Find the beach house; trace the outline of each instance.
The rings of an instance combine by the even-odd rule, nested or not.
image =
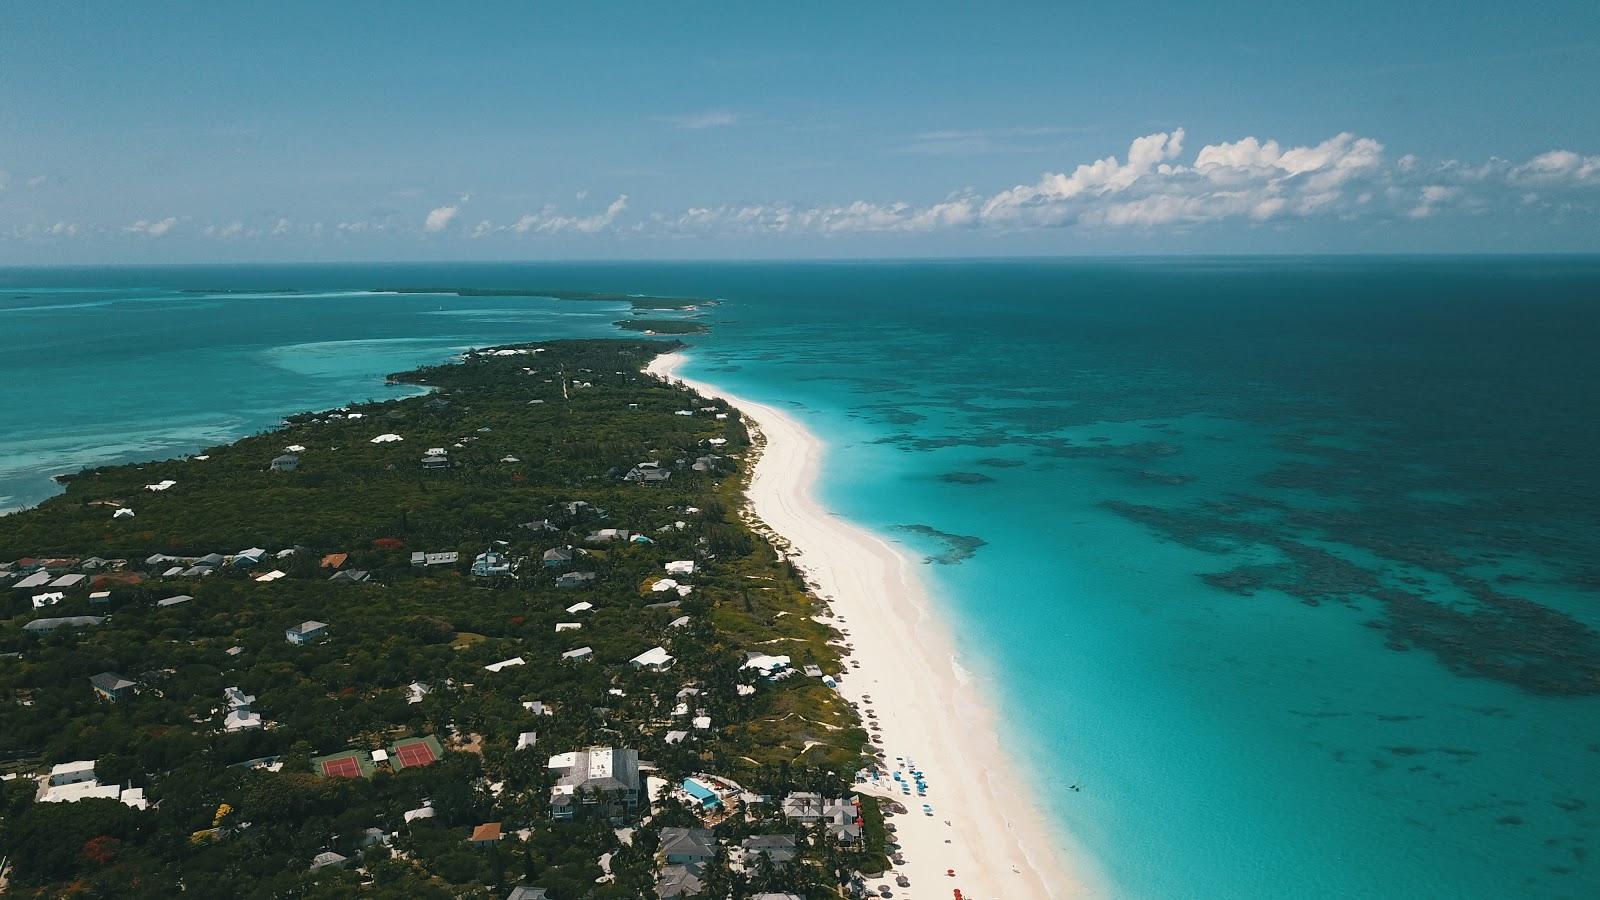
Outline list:
[[[569,589],[582,587],[596,579],[596,572],[566,572],[557,577],[556,584],[557,588]]]
[[[309,644],[326,636],[329,625],[313,620],[309,620],[285,630],[285,635],[288,642],[297,646]]]
[[[659,835],[659,853],[666,864],[707,863],[717,856],[717,842],[713,831],[705,829],[674,827],[661,828]]]
[[[71,616],[69,617],[41,618],[33,620],[23,625],[23,631],[32,634],[37,634],[50,632],[60,628],[77,628],[96,627],[102,625],[106,621],[106,617],[98,616]]]
[[[636,750],[606,747],[591,747],[583,750],[558,754],[550,757],[546,766],[557,779],[551,793],[551,818],[565,821],[575,818],[581,809],[587,809],[616,821],[638,806],[640,790],[639,757]]]
[[[637,463],[623,476],[625,481],[641,484],[662,484],[669,480],[671,475],[671,471],[661,468],[659,463],[651,461]]]
[[[706,889],[703,880],[704,866],[697,864],[680,864],[664,866],[658,875],[655,888],[657,896],[663,900],[671,900],[671,898],[699,896]]]
[[[99,699],[108,702],[119,702],[133,695],[137,683],[117,673],[108,671],[91,676],[90,681],[92,687]]]
[[[797,841],[793,835],[786,834],[755,835],[746,839],[740,845],[743,855],[744,863],[747,867],[752,866],[760,857],[765,857],[775,866],[780,866],[793,861],[798,857]]]
[[[630,660],[630,665],[636,669],[658,672],[666,671],[674,663],[674,659],[662,646],[657,646],[638,655]]]
[[[821,824],[840,843],[854,843],[861,838],[863,822],[854,801],[841,798],[824,798],[821,794],[812,792],[794,792],[785,797],[781,806],[784,816],[792,821],[808,824]]]
[[[511,572],[511,562],[501,554],[492,550],[476,555],[471,568],[472,575],[480,577],[492,577],[506,575]]]
[[[545,551],[542,556],[543,564],[546,568],[560,568],[571,564],[574,554],[573,547],[557,547]]]
[[[292,454],[283,454],[272,459],[269,465],[270,471],[281,472],[293,472],[298,468],[299,462],[299,457]]]

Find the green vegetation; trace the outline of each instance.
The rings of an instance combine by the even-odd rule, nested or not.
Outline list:
[[[540,884],[556,899],[637,897],[652,890],[654,829],[673,823],[671,803],[628,846],[601,820],[550,821],[548,755],[598,745],[635,748],[671,784],[694,772],[714,773],[776,798],[796,789],[842,793],[867,757],[868,739],[850,706],[813,677],[765,681],[742,667],[747,651],[773,652],[838,674],[837,636],[812,618],[819,611],[796,572],[736,517],[750,441],[737,411],[643,375],[641,367],[673,342],[561,341],[469,353],[463,361],[391,377],[430,388],[423,396],[293,416],[281,428],[188,458],[88,470],[66,480],[65,494],[0,520],[0,560],[79,571],[89,556],[110,560],[56,606],[33,610],[29,592],[4,588],[0,620],[0,769],[30,776],[67,760],[95,760],[99,782],[142,787],[151,807],[139,811],[111,799],[39,804],[31,776],[2,783],[0,849],[13,863],[11,890],[24,896],[209,897],[502,897],[515,883]],[[800,828],[808,862],[801,870],[726,876],[731,890],[787,884],[807,897],[827,896],[836,873],[882,856],[881,817],[875,843],[856,851]],[[326,778],[312,758],[389,748],[408,737],[433,735],[445,751],[433,765],[360,765],[371,777]],[[250,694],[266,728],[224,731],[226,687]],[[42,616],[109,615],[103,627],[29,634],[20,626]],[[692,594],[650,590],[670,560],[697,560]],[[686,684],[699,687],[692,705],[713,724],[671,743],[665,732],[690,727],[674,709]],[[89,677],[110,670],[138,683],[120,702],[97,701]],[[473,557],[490,549],[518,563],[514,573],[472,576]],[[657,645],[676,658],[667,672],[633,669],[627,661]],[[329,624],[327,638],[298,647],[284,630],[310,619]],[[207,576],[165,574],[211,552],[233,558]],[[505,839],[477,848],[465,836],[482,822],[504,822]],[[647,460],[672,473],[663,484],[630,483],[624,476]],[[459,553],[453,564],[413,566],[416,551]],[[347,868],[307,869],[323,850],[349,857]],[[597,529],[625,529],[649,540],[587,541]],[[572,546],[573,562],[546,568],[544,551]],[[448,451],[444,468],[424,469],[421,458],[433,447]],[[292,472],[269,468],[290,447],[300,447]],[[557,586],[566,572],[594,573],[581,587]],[[257,565],[236,565],[244,548],[267,548]],[[591,646],[592,662],[562,661],[562,652]],[[366,582],[330,581],[334,571],[370,573]],[[719,837],[761,826],[731,819]],[[484,666],[519,656],[524,664],[490,672]],[[522,733],[537,732],[534,749],[515,749]],[[433,817],[403,821],[428,800]],[[605,852],[615,878],[597,884]]]
[[[706,333],[709,329],[701,323],[680,319],[623,319],[614,324],[625,330],[663,335],[686,335]]]

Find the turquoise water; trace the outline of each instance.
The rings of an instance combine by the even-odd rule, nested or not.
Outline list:
[[[1127,897],[1575,897],[1600,895],[1600,870],[1590,854],[1600,811],[1600,430],[1592,409],[1600,379],[1600,261],[1592,259],[1209,259],[1124,261],[176,269],[0,273],[1,461],[33,460],[0,473],[0,494],[36,500],[40,477],[89,454],[175,452],[267,425],[290,410],[379,395],[378,375],[469,344],[606,332],[619,310],[524,299],[182,295],[181,288],[352,290],[399,283],[644,292],[719,297],[686,374],[792,409],[831,442],[823,496],[832,506],[930,558],[926,572],[969,651],[962,662],[989,682],[1049,808]],[[45,295],[46,285],[100,290]]]

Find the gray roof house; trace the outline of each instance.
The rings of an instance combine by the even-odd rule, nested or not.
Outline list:
[[[298,467],[299,461],[299,457],[292,454],[284,454],[273,459],[270,464],[271,471],[288,472],[295,471]]]
[[[100,698],[109,702],[118,702],[130,696],[137,683],[117,673],[108,671],[91,676],[90,683],[95,692]]]
[[[508,894],[505,900],[549,900],[547,889],[523,885],[519,885]]]
[[[783,814],[791,820],[809,824],[822,823],[836,840],[845,843],[852,843],[861,837],[861,828],[856,822],[858,814],[854,804],[847,798],[824,798],[820,794],[809,792],[794,792],[785,797],[782,803]]]
[[[700,895],[705,890],[701,878],[703,866],[696,864],[672,865],[663,867],[658,876],[656,887],[657,896],[665,900],[672,898]]]
[[[713,831],[706,829],[692,829],[677,827],[661,828],[659,848],[665,862],[669,864],[679,864],[707,862],[715,858],[717,851],[717,842]]]
[[[98,616],[71,616],[69,617],[41,618],[30,621],[22,627],[25,632],[37,634],[49,632],[59,628],[68,627],[76,628],[83,627],[96,627],[106,622],[106,617]]]
[[[741,843],[747,862],[752,861],[761,856],[765,856],[773,865],[782,865],[793,861],[798,857],[797,843],[794,835],[784,834],[770,834],[749,837]]]
[[[542,557],[545,567],[556,568],[570,564],[573,559],[573,549],[569,547],[556,547],[544,552]]]
[[[556,819],[570,819],[576,816],[581,806],[598,807],[612,818],[619,818],[623,811],[637,806],[640,792],[639,757],[636,750],[604,747],[592,747],[550,757],[547,766],[557,777],[551,793],[551,816]]]
[[[597,577],[595,572],[566,572],[556,578],[556,586],[560,588],[579,588],[592,581]]]
[[[326,868],[342,869],[348,861],[347,857],[332,851],[324,851],[313,858],[308,870],[314,872]]]

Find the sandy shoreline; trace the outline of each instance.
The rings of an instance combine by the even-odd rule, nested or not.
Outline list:
[[[876,712],[890,768],[900,756],[914,761],[928,781],[927,797],[905,796],[890,778],[857,789],[902,802],[909,813],[892,819],[907,863],[869,885],[893,884],[894,874],[907,875],[912,886],[894,891],[897,898],[949,898],[957,887],[965,897],[986,900],[1098,896],[1090,866],[1074,855],[1025,790],[1021,773],[997,740],[994,709],[959,673],[952,634],[932,612],[914,561],[880,537],[831,513],[815,499],[813,489],[825,445],[793,418],[772,407],[749,401],[675,374],[687,357],[677,352],[656,357],[648,371],[734,404],[760,431],[766,441],[748,492],[756,516],[791,544],[796,565],[816,584],[854,648],[850,659],[856,663],[841,682],[844,697]],[[923,814],[923,803],[933,806],[933,816]]]

